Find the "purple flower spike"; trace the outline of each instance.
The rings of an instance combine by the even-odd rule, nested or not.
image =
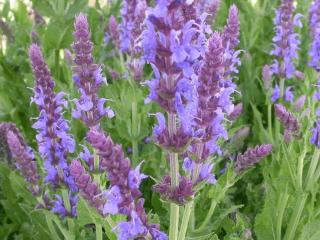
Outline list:
[[[285,129],[286,129],[293,132],[298,131],[300,127],[298,121],[291,112],[287,111],[287,110],[283,105],[279,104],[275,104],[274,109],[275,107],[275,113],[278,118],[283,125]]]
[[[38,142],[39,152],[41,156],[45,161],[45,167],[48,174],[46,178],[46,181],[51,183],[54,187],[57,187],[61,181],[66,183],[66,179],[69,174],[66,156],[67,157],[68,153],[73,153],[75,145],[75,143],[71,135],[68,134],[69,126],[67,122],[63,117],[62,112],[67,103],[63,98],[64,94],[62,92],[55,94],[53,90],[55,84],[51,77],[48,67],[44,61],[40,48],[34,44],[30,46],[29,54],[36,82],[34,91],[35,95],[32,101],[36,103],[40,112],[40,116],[34,124],[33,127],[38,133],[36,137]],[[61,169],[63,174],[61,176]],[[74,188],[71,185],[69,187]]]
[[[106,116],[111,117],[114,115],[112,111],[109,107],[104,107],[105,99],[99,99],[97,95],[99,87],[107,80],[102,75],[101,71],[102,71],[101,67],[93,63],[92,51],[93,49],[93,44],[90,39],[89,27],[86,16],[81,13],[75,18],[75,30],[74,34],[75,40],[73,44],[73,48],[76,54],[74,61],[76,65],[73,69],[74,74],[73,78],[77,87],[81,95],[79,99],[74,100],[76,107],[73,111],[73,117],[81,119],[87,127],[90,127],[98,125],[102,117]]]
[[[147,220],[143,205],[144,200],[140,198],[141,194],[139,189],[141,182],[146,176],[140,172],[140,164],[134,169],[131,168],[130,160],[124,156],[121,146],[114,144],[111,138],[98,129],[92,128],[87,135],[87,140],[97,151],[97,153],[100,158],[100,168],[108,173],[107,174],[111,189],[104,194],[108,200],[104,205],[102,213],[107,214],[114,214],[119,213],[125,215],[129,218],[129,221],[119,223],[116,229],[118,233],[118,239],[135,239],[146,236],[148,233],[152,235],[157,233],[159,235],[159,239],[167,239],[165,238],[160,238],[165,236],[165,234],[161,233],[156,226],[148,223]]]
[[[98,185],[92,179],[78,160],[73,160],[70,166],[70,173],[71,175],[74,179],[77,186],[78,187],[83,198],[87,200],[92,207],[96,208],[98,212],[102,215],[103,215],[104,204],[106,204],[106,199],[104,198],[102,193]]]
[[[119,33],[118,24],[116,19],[112,14],[109,19],[108,28],[107,34],[109,38],[110,37],[114,45],[119,49],[120,43],[119,37]]]
[[[120,222],[117,226],[117,230],[119,231],[118,238],[120,240],[135,239],[140,236],[142,237],[143,236],[147,234],[148,230],[141,220],[138,215],[135,211],[132,211],[131,214],[131,221],[127,222]]]
[[[238,46],[239,42],[240,26],[239,20],[238,17],[238,7],[237,9],[236,5],[232,5],[229,10],[229,14],[226,27],[225,28],[222,37],[223,41],[223,45],[225,48],[234,49]]]
[[[299,97],[294,104],[295,110],[296,111],[298,112],[302,110],[305,104],[306,98],[306,97],[307,96],[303,95]]]
[[[146,176],[139,172],[139,167],[135,170],[131,170],[131,165],[129,159],[125,157],[120,145],[115,145],[110,137],[105,135],[104,133],[96,129],[91,129],[87,135],[87,140],[97,151],[97,153],[100,157],[100,169],[103,171],[107,171],[108,178],[110,182],[110,186],[118,186],[121,192],[122,197],[122,201],[119,205],[119,209],[120,213],[129,215],[133,207],[134,199],[140,197],[141,193],[139,189],[140,182]]]
[[[26,180],[28,182],[32,185],[30,190],[31,190],[34,195],[38,195],[40,193],[39,182],[39,176],[38,174],[36,162],[35,162],[33,153],[30,147],[29,147],[24,143],[23,139],[19,138],[22,136],[20,134],[18,135],[14,132],[10,130],[7,133],[7,143],[8,145],[13,158],[16,162],[16,165],[22,175]]]
[[[241,51],[236,49],[239,43],[240,25],[238,17],[238,10],[236,5],[232,5],[229,10],[229,14],[226,26],[225,25],[224,31],[222,35],[222,42],[224,49],[224,77],[225,83],[221,83],[227,88],[233,89],[236,87],[233,82],[233,74],[238,74],[238,67],[241,63],[239,57]]]
[[[248,148],[244,154],[239,154],[237,157],[237,159],[235,165],[235,171],[238,172],[238,173],[243,171],[254,165],[258,162],[263,158],[270,154],[272,150],[272,144],[263,144],[265,145],[260,145],[255,147],[255,148]]]
[[[221,84],[223,81],[223,68],[224,70],[223,59],[224,49],[222,45],[222,40],[219,33],[214,33],[212,37],[209,41],[209,45],[205,55],[204,61],[199,74],[199,81],[197,89],[198,98],[197,111],[195,119],[195,130],[202,145],[204,145],[203,149],[201,159],[197,159],[198,162],[202,162],[206,160],[208,156],[217,152],[218,148],[216,144],[217,140],[222,137],[226,137],[226,131],[223,125],[224,116],[223,109],[229,104],[224,104],[223,97],[225,97],[224,92],[228,89],[221,88]],[[197,152],[196,146],[192,146],[193,154]]]
[[[262,72],[262,76],[265,89],[268,90],[270,89],[270,86],[272,78],[272,73],[269,65],[265,65],[263,68]]]
[[[273,90],[272,97],[271,95],[271,100],[272,102],[276,102],[280,97],[280,89],[278,85],[276,84]]]
[[[137,40],[140,36],[142,32],[142,28],[145,17],[145,13],[147,8],[147,4],[145,0],[125,0],[122,7],[121,11],[122,21],[119,26],[120,34],[120,47],[121,51],[135,54],[135,52],[140,52],[141,48],[137,46]]]
[[[230,119],[228,120],[233,120],[231,121],[235,120],[242,114],[243,110],[243,105],[244,104],[241,103],[237,104],[234,108],[234,109],[231,114],[230,114],[228,118]]]
[[[175,202],[176,204],[183,205],[190,199],[193,194],[193,184],[191,180],[185,177],[184,176],[180,178],[178,186],[176,188],[172,188],[171,185],[171,180],[170,176],[167,175],[163,177],[162,181],[153,186],[153,191],[159,193],[164,200]]]
[[[294,95],[291,90],[292,88],[291,86],[289,87],[285,90],[284,99],[287,103],[288,102],[293,103],[294,99]]]
[[[215,21],[220,5],[220,0],[199,0],[194,2],[196,2],[197,15],[199,16],[203,14],[206,14],[206,23],[209,25],[213,25],[211,24]]]
[[[282,0],[282,4],[278,10],[276,10],[276,15],[274,20],[275,28],[275,35],[273,39],[274,47],[270,54],[277,58],[274,62],[271,67],[273,73],[277,75],[281,78],[286,78],[291,79],[294,75],[296,70],[294,60],[298,58],[298,53],[300,42],[300,38],[298,34],[294,32],[294,27],[302,28],[302,25],[299,19],[300,19],[302,15],[298,14],[294,16],[294,11],[293,0]]]
[[[312,40],[311,46],[309,52],[310,59],[309,64],[309,66],[313,67],[316,71],[320,72],[320,11],[319,13],[320,5],[320,1],[316,0],[311,6],[309,10],[309,19],[310,33]]]
[[[318,121],[320,120],[316,121],[315,126],[312,130],[312,136],[310,140],[310,142],[319,148],[320,148],[320,121]]]
[[[118,205],[122,202],[122,198],[120,188],[117,186],[113,186],[111,189],[104,193],[105,196],[108,200],[104,206],[103,213],[104,214],[115,214],[119,213],[119,210]]]
[[[24,139],[22,135],[19,130],[14,123],[6,122],[0,122],[0,158],[2,158],[6,159],[10,164],[12,159],[12,154],[9,147],[7,139],[7,135],[9,131],[13,132],[19,140],[22,145],[26,146]]]
[[[34,98],[31,100],[36,103],[40,112],[40,114],[37,120],[33,125],[33,128],[37,130],[36,138],[38,143],[39,153],[44,160],[44,164],[47,174],[45,181],[51,184],[54,189],[64,184],[73,192],[77,192],[77,188],[70,174],[67,159],[68,154],[74,152],[75,144],[74,140],[69,133],[69,126],[67,121],[63,117],[63,109],[67,104],[66,100],[63,98],[65,94],[61,92],[56,94],[53,90],[55,84],[51,77],[50,71],[44,60],[40,48],[34,44],[30,46],[29,55],[32,66],[35,79]],[[64,212],[61,211],[61,216],[64,217]]]

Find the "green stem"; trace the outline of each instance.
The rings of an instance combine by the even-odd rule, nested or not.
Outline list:
[[[211,203],[210,208],[205,218],[205,219],[199,227],[200,228],[198,228],[194,231],[195,233],[203,231],[210,221],[216,207],[218,203],[218,201],[214,199]]]
[[[302,190],[303,186],[303,175],[304,161],[307,151],[307,145],[305,142],[304,147],[304,148],[301,155],[299,156],[297,170],[298,184],[297,184],[300,190]]]
[[[289,196],[287,193],[287,189],[286,192],[281,195],[279,204],[277,208],[277,210],[278,210],[276,214],[277,214],[277,240],[281,240],[282,239],[281,237],[282,223],[283,217],[287,203]]]
[[[102,229],[102,225],[98,223],[95,223],[96,231],[96,240],[103,240],[103,235],[102,232],[103,234]]]
[[[56,75],[57,79],[61,80],[60,79],[60,62],[59,49],[56,49],[55,52],[55,61]]]
[[[190,202],[185,205],[182,221],[181,225],[178,239],[181,240],[185,239],[186,234],[189,223],[189,221],[192,209],[194,208],[194,202],[193,198]],[[200,169],[199,167],[199,164],[196,163],[193,171],[192,178],[192,182],[195,184],[198,178]],[[196,151],[197,159],[201,159],[202,154],[203,150],[203,144],[197,144],[196,147]]]
[[[285,79],[283,78],[281,78],[280,81],[280,101],[281,103],[284,95],[284,83]]]
[[[191,229],[192,232],[195,228],[195,208],[194,206],[191,210],[190,220],[189,225]]]
[[[189,201],[185,206],[182,221],[178,238],[178,240],[184,240],[187,231],[190,215],[193,208],[193,201]]]
[[[69,212],[73,211],[71,210],[71,206],[69,197],[69,193],[67,189],[63,189],[62,192],[62,197],[64,204],[65,207],[68,212]],[[75,226],[73,220],[71,218],[67,218],[67,222],[69,231],[70,232],[73,234],[74,234],[74,230]]]
[[[304,208],[305,203],[307,198],[307,195],[302,193],[301,192],[299,197],[298,198],[298,202],[297,200],[296,205],[293,212],[288,225],[288,230],[287,230],[285,235],[284,240],[291,240],[296,239],[295,234],[299,222],[301,217],[302,212]]]
[[[194,233],[197,233],[203,231],[210,221],[217,205],[221,199],[223,199],[227,191],[234,183],[230,183],[230,182],[226,184],[226,185],[221,191],[216,198],[212,200],[209,211],[208,212],[204,220],[200,226],[195,231],[194,229]]]
[[[99,175],[100,161],[99,156],[94,148],[93,152],[94,164],[93,162],[94,166],[94,172],[93,176],[94,180],[96,183],[100,184],[100,173]]]
[[[169,239],[172,240],[176,240],[178,236],[179,220],[179,207],[176,203],[171,203],[170,206],[170,220]],[[178,155],[175,153],[169,153],[170,161],[170,170],[171,182],[171,186],[177,187],[179,183],[178,174],[179,165],[178,164]]]
[[[272,126],[272,105],[270,104],[268,104],[268,128],[270,137],[272,140],[273,141],[274,141],[273,137]]]
[[[137,141],[133,140],[132,141],[132,156],[133,164],[134,166],[138,165],[138,157],[139,159],[138,155],[139,156],[138,150],[139,152],[138,148],[138,144]]]
[[[50,232],[51,233],[51,237],[54,239],[59,240],[60,238],[52,222],[50,217],[46,216],[45,218]]]
[[[314,184],[314,174],[316,170],[319,159],[320,154],[320,150],[317,148],[316,148],[313,155],[309,169],[307,175],[306,185],[305,185],[307,190],[309,190],[312,184],[313,182]]]
[[[179,207],[176,203],[171,203],[170,206],[170,220],[169,239],[172,240],[177,240],[179,228]],[[171,189],[175,189],[179,184],[179,169],[178,154],[176,153],[171,152],[169,153],[170,165]],[[171,137],[176,133],[177,129],[176,122],[176,118],[175,114],[168,113],[168,126],[169,136]]]
[[[132,156],[134,165],[135,167],[138,163],[138,144],[136,140],[138,136],[138,121],[137,116],[138,118],[137,109],[137,105],[136,98],[134,95],[134,99],[132,103],[132,125],[131,123],[132,129],[132,137],[131,135],[132,141]]]

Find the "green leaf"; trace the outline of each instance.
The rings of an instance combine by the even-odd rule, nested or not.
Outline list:
[[[34,0],[32,1],[33,5],[37,11],[39,11],[40,14],[48,17],[52,17],[55,16],[56,12],[55,14],[54,9],[51,2],[48,0]]]
[[[300,240],[316,240],[320,239],[320,222],[318,219],[317,221],[313,221],[308,223],[303,227],[301,235],[299,239]]]
[[[91,224],[98,224],[102,225],[105,229],[105,232],[108,237],[108,239],[112,240],[116,240],[116,237],[111,226],[110,225],[107,219],[105,219],[97,213],[96,209],[94,209],[88,205],[88,204],[84,199],[80,198],[78,205],[77,211],[78,215],[78,222],[80,226],[85,226]]]
[[[65,15],[65,19],[67,20],[72,19],[74,18],[76,14],[78,14],[82,11],[83,11],[86,6],[87,6],[88,2],[88,0],[76,0],[75,2],[74,0],[72,4],[68,6],[67,13]]]

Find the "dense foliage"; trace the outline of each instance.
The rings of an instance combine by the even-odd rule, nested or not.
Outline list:
[[[167,0],[117,0],[112,1],[64,0],[52,0],[13,1],[5,0],[0,7],[0,239],[161,239],[204,239],[313,240],[320,239],[319,179],[320,175],[320,113],[318,108],[320,76],[320,0],[194,0],[189,1]]]

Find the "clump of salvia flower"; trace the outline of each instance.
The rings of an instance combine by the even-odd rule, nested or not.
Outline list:
[[[109,194],[113,197],[107,197],[108,205],[104,206],[103,212],[113,214],[119,213],[128,216],[129,222],[121,222],[118,224],[117,231],[119,231],[119,239],[125,239],[141,237],[145,236],[149,234],[155,238],[152,239],[166,239],[164,234],[160,232],[157,226],[148,223],[143,208],[143,201],[139,188],[142,181],[146,176],[140,172],[140,164],[134,169],[132,169],[129,159],[125,157],[121,146],[113,143],[112,139],[104,134],[101,130],[95,129],[91,129],[87,135],[87,140],[97,152],[97,154],[100,158],[100,168],[107,172],[107,176],[109,181],[112,194]],[[154,235],[155,233],[160,234],[163,238],[158,238]]]
[[[106,99],[102,98],[98,98],[97,94],[98,90],[102,83],[106,82],[106,79],[102,76],[101,71],[102,71],[101,66],[94,64],[92,54],[93,44],[90,40],[89,26],[85,15],[81,13],[75,18],[75,30],[74,34],[75,40],[73,44],[75,55],[73,71],[74,72],[73,79],[80,92],[80,99],[76,99],[74,100],[76,107],[71,114],[75,118],[81,119],[87,127],[90,127],[98,125],[101,118],[105,116],[112,118],[114,114],[110,107],[106,107],[104,106]]]
[[[192,153],[190,157],[185,159],[183,167],[187,173],[191,174],[193,183],[198,183],[200,179],[212,184],[216,183],[214,175],[210,173],[214,165],[207,162],[208,157],[214,154],[220,154],[221,152],[218,142],[221,138],[227,139],[227,132],[224,126],[225,114],[231,115],[231,118],[236,118],[242,110],[242,103],[234,110],[231,95],[235,90],[235,86],[232,82],[231,74],[238,72],[231,70],[238,62],[238,54],[235,49],[238,44],[239,29],[238,14],[237,6],[233,5],[229,11],[229,15],[227,24],[222,35],[216,32],[212,36],[209,40],[208,45],[199,74],[197,88],[197,112],[194,119],[195,137],[190,149]],[[196,176],[192,173],[199,171],[199,176]],[[194,155],[195,161],[189,161]]]
[[[286,109],[283,105],[279,104],[275,104],[274,109],[275,109],[275,113],[278,118],[283,125],[285,129],[291,131],[291,132],[295,132],[299,131],[299,123],[298,121],[293,114]]]
[[[242,114],[243,110],[243,105],[244,104],[240,103],[236,105],[231,113],[228,117],[228,119],[232,121],[235,120]]]
[[[251,148],[247,149],[245,153],[241,154],[238,154],[235,165],[235,171],[238,172],[238,173],[243,171],[254,165],[258,162],[263,158],[270,154],[272,150],[272,144],[263,144],[265,145],[261,145],[254,147],[256,148]]]
[[[169,175],[165,175],[160,183],[157,184],[153,186],[153,190],[161,195],[163,199],[170,201],[172,201],[180,205],[184,205],[190,198],[194,193],[193,190],[193,185],[192,181],[185,177],[184,176],[180,178],[179,184],[176,188],[172,188],[171,183],[171,178]]]
[[[220,5],[220,0],[196,0],[196,5],[197,15],[200,16],[201,14],[205,14],[206,16],[206,23],[209,25],[211,25],[214,21],[216,18]]]
[[[201,31],[202,27],[197,24],[195,20],[196,15],[187,13],[195,13],[193,4],[188,5],[184,2],[168,1],[157,2],[157,5],[153,8],[149,9],[145,23],[146,27],[142,35],[142,45],[144,48],[144,57],[151,65],[154,72],[155,78],[147,83],[150,89],[150,92],[146,102],[155,101],[168,113],[168,119],[161,113],[157,113],[158,124],[154,129],[154,137],[156,141],[160,146],[169,151],[169,156],[171,171],[174,164],[177,164],[176,160],[177,153],[182,153],[186,151],[191,141],[192,134],[191,127],[193,107],[195,103],[193,83],[196,79],[195,66],[198,58],[204,54],[204,42],[205,38]],[[179,173],[175,172],[175,176],[171,176],[171,187],[170,192],[165,195],[170,197],[183,179],[178,177]]]
[[[241,51],[236,49],[239,43],[240,25],[238,17],[238,9],[236,5],[232,5],[229,10],[229,14],[228,16],[227,23],[222,34],[222,42],[224,49],[224,72],[223,76],[224,80],[223,86],[224,84],[226,88],[233,87],[229,89],[229,96],[233,92],[232,88],[236,88],[233,82],[233,74],[239,73],[237,68],[241,63],[239,57]],[[230,107],[227,104],[225,108],[229,114],[232,109],[233,104],[229,103]]]
[[[117,49],[120,49],[120,38],[118,28],[118,23],[116,19],[112,14],[109,19],[105,35],[105,42],[108,43],[111,38],[113,44],[115,45]]]
[[[10,163],[12,159],[12,155],[9,148],[7,140],[7,135],[9,131],[13,132],[19,139],[20,143],[24,143],[23,137],[18,129],[15,124],[7,122],[1,122],[0,125],[0,158],[5,160],[9,162]]]
[[[119,29],[120,35],[119,37],[120,41],[120,51],[125,52],[133,53],[137,50],[137,46],[136,41],[140,36],[142,32],[142,25],[145,18],[145,13],[147,8],[147,4],[145,0],[124,0],[121,10],[122,21],[119,25]]]
[[[305,95],[301,95],[295,102],[294,105],[295,111],[299,112],[300,111],[302,110],[305,104],[306,98],[306,96]]]
[[[70,168],[70,173],[79,189],[81,195],[84,199],[88,201],[91,206],[97,209],[98,212],[102,215],[104,215],[104,206],[106,202],[106,200],[103,196],[100,188],[97,183],[94,182],[91,177],[86,171],[85,169],[78,160],[75,160],[71,163]]]
[[[264,65],[263,69],[262,70],[262,78],[264,85],[265,90],[269,90],[270,88],[272,77],[272,73],[269,65]]]
[[[229,103],[229,94],[224,94],[224,90],[229,92],[229,88],[222,88],[224,68],[224,49],[222,43],[222,39],[219,33],[215,32],[209,40],[208,47],[204,59],[203,64],[200,70],[197,89],[197,95],[198,99],[196,116],[194,120],[195,122],[195,131],[197,135],[196,138],[198,139],[192,146],[192,151],[197,157],[196,162],[200,163],[203,162],[211,155],[219,152],[219,148],[217,145],[217,140],[222,137],[226,138],[227,134],[223,124],[224,117],[223,108],[225,107],[225,103]]]
[[[317,83],[317,87],[316,92],[314,96],[319,102],[320,98],[320,45],[320,10],[319,12],[320,6],[320,1],[316,0],[311,6],[309,12],[310,16],[309,21],[310,33],[312,40],[311,46],[309,52],[310,59],[309,64],[312,68],[314,68],[317,73],[318,80]],[[315,123],[315,127],[312,130],[312,136],[310,140],[310,142],[318,147],[320,146],[320,139],[319,135],[320,129],[319,108],[317,110],[317,118],[318,118]]]
[[[271,66],[271,70],[273,74],[278,76],[281,82],[285,79],[291,79],[297,73],[294,61],[298,58],[298,52],[300,43],[300,39],[299,35],[295,31],[294,27],[302,27],[302,23],[300,22],[301,14],[294,15],[294,7],[293,0],[283,0],[280,8],[276,10],[276,15],[274,19],[275,29],[275,35],[273,38],[274,47],[272,51],[271,50],[271,55],[276,58]],[[279,89],[283,87],[280,81],[280,87],[277,83],[273,91],[272,100],[274,102],[280,98],[284,98],[284,89]],[[291,98],[285,97],[285,100],[291,102]]]
[[[44,160],[44,166],[47,173],[45,180],[46,182],[50,183],[53,188],[56,188],[65,183],[72,192],[76,192],[77,189],[71,176],[70,178],[69,167],[67,161],[67,157],[69,153],[73,153],[75,147],[75,143],[72,137],[69,133],[69,126],[67,121],[63,117],[63,108],[68,104],[64,98],[64,93],[60,92],[56,94],[54,90],[55,83],[52,79],[50,72],[43,58],[40,48],[36,44],[32,44],[29,50],[29,55],[32,66],[35,79],[34,97],[31,100],[36,103],[40,112],[40,114],[33,126],[33,128],[37,130],[37,137],[39,153]],[[65,214],[65,210],[59,212],[64,218]],[[56,203],[63,205],[62,203],[58,198]],[[74,212],[69,213],[73,216]]]
[[[309,12],[309,23],[310,33],[312,40],[312,41],[309,52],[310,59],[309,64],[309,66],[313,67],[318,73],[320,70],[320,49],[319,51],[320,45],[320,14],[319,10],[320,6],[320,1],[316,0],[311,6]]]
[[[30,190],[34,195],[38,195],[40,192],[39,181],[39,177],[35,160],[34,155],[31,148],[27,146],[23,139],[21,135],[16,128],[12,129],[13,130],[8,130],[7,135],[7,143],[9,147],[12,157],[15,161],[17,167],[21,174],[30,185]]]
[[[139,82],[142,79],[145,62],[141,57],[142,53],[141,38],[141,34],[143,30],[143,23],[145,18],[145,14],[147,9],[147,2],[144,0],[126,0],[122,2],[121,12],[121,22],[118,24],[116,20],[113,16],[110,17],[106,33],[105,34],[105,42],[108,43],[110,38],[113,43],[120,52],[120,54],[126,54],[126,64],[130,71],[124,73],[126,77],[130,77]]]

